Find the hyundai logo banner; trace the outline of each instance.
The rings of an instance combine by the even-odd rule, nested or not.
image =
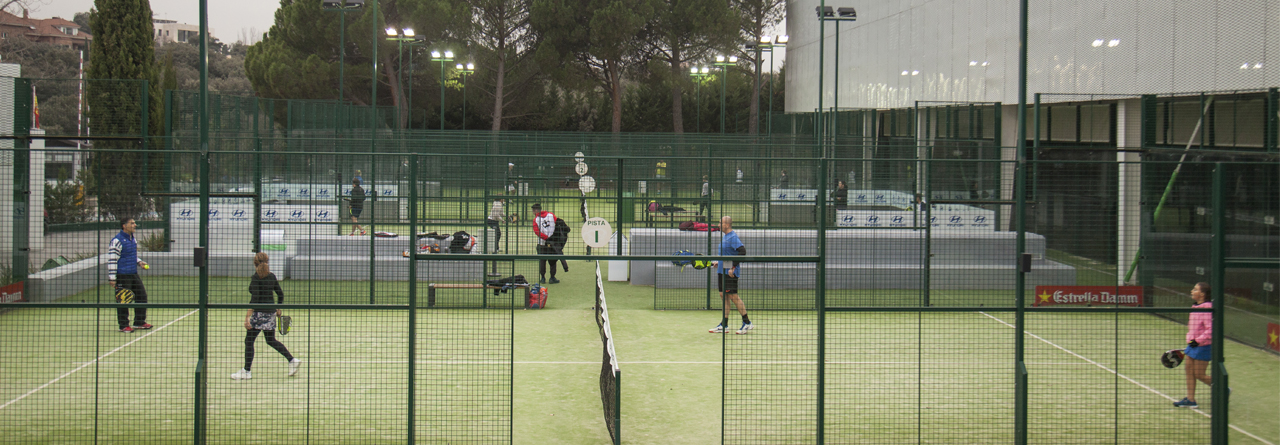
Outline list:
[[[350,183],[339,186],[332,184],[271,183],[262,185],[262,195],[264,200],[329,200],[350,195],[352,187]],[[399,192],[398,185],[364,184],[363,187],[367,195],[392,196],[398,196]],[[253,191],[252,187],[238,187],[230,191],[240,193],[249,193]],[[229,198],[236,203],[252,203],[246,198]]]
[[[841,210],[836,212],[837,227],[896,228],[924,227],[925,212],[901,211]],[[995,231],[993,211],[974,208],[962,211],[934,211],[929,213],[931,226],[935,230],[957,229]]]
[[[283,222],[302,222],[333,223],[338,222],[338,205],[322,205],[318,206],[298,205],[264,204],[261,208],[260,218],[262,223]],[[253,221],[252,217],[253,206],[244,204],[224,204],[210,204],[209,215],[209,224],[236,224],[252,225]],[[172,213],[175,223],[182,225],[189,224],[198,224],[199,205],[190,201],[173,205]]]

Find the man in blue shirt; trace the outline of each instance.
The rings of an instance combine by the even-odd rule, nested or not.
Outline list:
[[[139,268],[149,268],[148,264],[138,256],[137,243],[135,238],[136,220],[127,217],[120,221],[121,231],[110,240],[107,254],[108,264],[107,276],[113,292],[123,288],[131,290],[134,294],[134,302],[147,304],[147,293],[138,272]],[[126,333],[131,333],[135,330],[145,330],[153,328],[151,324],[146,323],[146,314],[148,310],[144,307],[136,308],[132,327],[130,326],[129,309],[122,307],[117,309],[119,332]]]
[[[742,319],[743,325],[735,334],[745,334],[754,328],[748,317],[746,308],[738,294],[738,285],[741,274],[741,262],[735,261],[718,261],[713,263],[717,268],[717,280],[722,298],[723,312],[722,322],[708,331],[712,333],[727,333],[729,308],[731,303],[735,306]],[[730,216],[722,216],[720,230],[723,234],[719,250],[719,256],[746,255],[746,250],[738,235],[732,228],[732,220]]]

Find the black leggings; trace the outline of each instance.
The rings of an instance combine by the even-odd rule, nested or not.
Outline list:
[[[255,354],[255,349],[254,344],[257,337],[260,332],[265,333],[265,339],[268,344],[285,357],[287,361],[292,361],[293,357],[284,345],[280,341],[276,339],[274,330],[264,331],[253,329],[248,330],[244,341],[245,347],[245,353],[244,351],[245,361],[244,370],[250,371]]]

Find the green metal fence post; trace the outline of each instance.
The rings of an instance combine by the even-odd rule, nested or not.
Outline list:
[[[1280,151],[1280,88],[1273,88],[1268,89],[1265,98],[1265,111],[1266,115],[1265,126],[1265,140],[1264,147],[1267,152],[1273,152]]]
[[[378,112],[377,105],[378,63],[377,53],[380,40],[379,33],[382,29],[379,25],[378,0],[372,0],[373,7],[372,24],[372,64],[370,114],[371,114],[370,131],[370,145],[369,149],[371,165],[377,161],[373,154],[377,151]],[[375,304],[376,279],[374,235],[373,223],[376,219],[376,203],[370,201],[369,248],[369,304]],[[370,177],[373,178],[373,168],[371,168]],[[369,197],[377,196],[370,193]],[[376,193],[376,187],[372,190]]]
[[[198,247],[207,257],[209,236],[209,221],[210,193],[208,98],[208,48],[209,32],[208,27],[207,0],[199,0],[200,40],[198,46],[200,66],[200,87],[196,120],[199,130],[200,205]],[[198,317],[198,344],[197,363],[207,363],[208,354],[209,318],[208,302],[209,290],[209,273],[207,259],[199,264]],[[197,391],[195,403],[196,444],[206,443],[207,425],[207,372],[197,372]]]
[[[173,108],[174,90],[165,90],[164,95],[164,134],[165,150],[162,180],[164,184],[163,191],[167,193],[172,193],[173,154],[172,154],[174,138],[173,133],[173,117],[176,112]],[[171,234],[172,226],[170,210],[170,197],[159,198],[162,204],[159,212],[162,217],[164,251],[168,252],[172,250],[172,239]]]
[[[1017,222],[1016,253],[1019,257],[1026,252],[1026,156],[1027,58],[1028,30],[1028,0],[1020,0],[1019,27],[1019,49],[1016,159],[1015,176],[1015,187],[1017,195],[1016,214]],[[1015,356],[1014,360],[1015,386],[1015,408],[1014,443],[1020,445],[1026,444],[1028,439],[1027,425],[1028,417],[1028,378],[1025,363],[1025,296],[1026,272],[1020,269],[1016,274],[1015,302]],[[1017,262],[1021,265],[1021,257]]]
[[[29,270],[29,226],[30,218],[29,214],[31,194],[30,173],[30,135],[33,95],[31,79],[17,78],[14,81],[14,122],[13,131],[14,137],[13,173],[12,242],[12,278],[17,282],[26,282]]]
[[[814,203],[818,205],[817,240],[816,287],[817,319],[817,349],[816,410],[816,430],[817,443],[823,443],[825,424],[825,374],[826,306],[826,255],[827,249],[826,240],[827,220],[826,211],[827,205],[826,184],[830,174],[828,158],[824,155],[819,161],[819,171],[823,175],[817,182],[818,188]]]
[[[253,244],[253,252],[262,252],[261,240],[262,222],[261,223],[262,201],[263,158],[261,139],[258,134],[258,107],[255,106],[252,115],[253,124],[254,158],[254,167],[253,182],[254,190],[253,213],[252,219],[253,223],[253,232],[252,236]]]
[[[1224,347],[1216,347],[1226,344],[1223,330],[1226,295],[1226,260],[1225,219],[1227,199],[1225,194],[1226,184],[1226,166],[1220,162],[1214,165],[1212,191],[1212,212],[1211,268],[1210,283],[1213,295],[1217,297],[1212,306],[1213,329],[1211,334],[1213,343],[1211,363],[1213,368],[1211,373],[1214,385],[1210,386],[1212,403],[1211,432],[1211,444],[1224,445],[1228,443],[1229,414],[1228,391],[1228,377],[1224,363],[1225,359]]]
[[[408,325],[408,345],[407,394],[408,398],[407,417],[407,443],[417,443],[416,435],[416,325],[418,308],[417,301],[417,262],[416,253],[417,213],[416,209],[417,197],[417,184],[418,154],[413,152],[410,156],[410,170],[408,175],[409,195],[409,226],[408,247],[409,257],[408,300],[409,304]]]
[[[139,134],[141,141],[140,147],[143,151],[141,153],[142,162],[141,175],[141,188],[140,192],[146,193],[149,176],[149,166],[150,154],[148,150],[149,146],[149,85],[148,80],[143,79],[141,83],[140,99],[141,127]]]

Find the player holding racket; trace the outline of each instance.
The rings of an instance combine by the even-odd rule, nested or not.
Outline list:
[[[126,217],[120,221],[121,231],[110,240],[107,254],[109,283],[115,293],[126,295],[132,291],[134,303],[147,303],[147,293],[138,272],[141,267],[150,267],[138,255],[135,233],[137,225],[134,218]],[[131,333],[135,330],[145,330],[153,328],[151,324],[146,323],[147,308],[143,307],[134,309],[133,325],[130,326],[129,308],[117,308],[118,331],[122,333]],[[125,289],[129,292],[119,292]]]
[[[708,331],[712,333],[723,333],[728,331],[728,317],[731,303],[735,306],[742,319],[743,324],[736,334],[745,334],[752,330],[753,326],[748,316],[746,308],[738,294],[739,280],[741,273],[741,262],[735,261],[713,261],[712,265],[717,267],[717,280],[722,297],[723,317],[721,323]],[[721,220],[720,229],[723,235],[718,254],[722,256],[735,255],[746,255],[746,250],[738,235],[732,228],[732,220],[730,216],[723,216]]]
[[[1212,379],[1206,372],[1208,364],[1212,358],[1212,337],[1213,324],[1211,312],[1192,312],[1189,317],[1188,326],[1188,332],[1185,337],[1188,345],[1185,350],[1187,397],[1174,403],[1174,407],[1198,408],[1195,394],[1197,381],[1203,382],[1207,385],[1212,385]],[[1191,295],[1196,304],[1192,308],[1203,309],[1212,308],[1212,298],[1210,286],[1204,282],[1198,282],[1191,291]]]
[[[247,309],[244,321],[247,332],[244,342],[244,367],[231,375],[232,379],[243,380],[252,379],[251,369],[255,354],[255,341],[259,333],[263,333],[267,344],[283,355],[289,365],[288,377],[296,374],[302,360],[294,357],[280,341],[275,338],[276,317],[283,314],[281,310],[266,308]],[[252,277],[249,287],[251,298],[250,304],[272,304],[272,293],[276,294],[276,304],[283,304],[284,294],[276,276],[270,272],[268,255],[262,251],[254,256],[255,273]]]

